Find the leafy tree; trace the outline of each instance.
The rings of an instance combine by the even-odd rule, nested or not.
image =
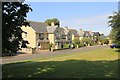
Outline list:
[[[31,11],[33,10],[29,7],[30,6],[21,2],[3,2],[2,5],[2,52],[5,53],[16,53],[17,50],[20,49],[20,45],[22,45],[22,47],[26,47],[26,44],[28,44],[28,41],[24,41],[22,37],[22,34],[23,32],[21,28],[22,25],[29,25],[28,21],[27,23],[26,20],[27,14],[30,10]]]
[[[108,44],[109,42],[109,40],[105,38],[101,38],[100,40],[101,44]]]
[[[115,41],[116,29],[112,29],[109,35],[109,37],[112,41],[114,44]]]
[[[93,45],[93,43],[92,39],[88,38],[83,38],[82,41],[83,44],[84,42],[88,45],[89,44]]]
[[[79,38],[75,38],[73,41],[73,44],[76,46],[80,44],[80,42]]]
[[[53,45],[53,43],[49,43],[48,46],[49,51],[51,51],[51,49]]]
[[[51,19],[48,19],[44,22],[47,24],[50,26],[51,26],[51,21],[52,23]]]
[[[54,22],[54,24],[60,26],[60,21],[56,18],[52,18],[54,19],[48,19],[44,22],[46,23],[50,26],[51,26],[51,22]]]
[[[118,45],[120,45],[120,12],[114,12],[112,16],[109,16],[109,20],[110,19],[108,22],[110,27],[111,26],[112,27],[111,36],[115,44],[116,43]]]

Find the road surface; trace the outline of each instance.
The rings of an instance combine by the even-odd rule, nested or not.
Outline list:
[[[107,48],[109,48],[109,46],[107,45],[95,45],[97,46],[84,47],[76,49],[70,49],[60,50],[52,52],[47,51],[45,52],[46,51],[42,52],[41,51],[36,53],[37,54],[29,54],[21,56],[17,55],[19,56],[4,57],[2,59],[2,63],[1,64],[9,63],[22,61],[25,60],[29,60],[37,58],[42,58],[50,56],[54,56],[64,54],[68,54],[72,53],[81,52],[82,53],[83,52],[95,50]]]

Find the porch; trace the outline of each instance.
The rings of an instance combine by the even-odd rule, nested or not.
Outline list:
[[[46,39],[42,40],[39,39],[37,43],[37,49],[40,50],[47,50],[49,45],[49,40],[44,40]]]

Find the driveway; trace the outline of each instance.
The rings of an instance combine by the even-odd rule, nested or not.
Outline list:
[[[107,45],[95,45],[97,46],[84,47],[76,49],[72,49],[60,50],[52,52],[46,51],[40,52],[42,51],[35,53],[37,54],[27,54],[26,56],[26,54],[15,56],[7,57],[3,57],[2,59],[2,63],[1,64],[9,63],[13,62],[17,62],[25,60],[29,60],[37,58],[42,58],[50,56],[54,56],[63,54],[67,54],[79,52],[83,52],[95,50],[100,49],[109,48],[109,46]]]

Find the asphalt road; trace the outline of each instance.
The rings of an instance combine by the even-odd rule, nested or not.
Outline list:
[[[17,55],[19,56],[4,57],[2,59],[2,63],[1,64],[9,63],[13,62],[17,62],[25,60],[29,60],[37,58],[42,58],[50,56],[54,56],[63,54],[67,54],[79,52],[83,52],[95,50],[107,48],[109,48],[109,46],[107,45],[95,45],[97,46],[84,47],[76,49],[72,49],[60,50],[52,52],[47,52],[49,51],[44,52],[46,51],[42,52],[38,52],[35,54],[30,54],[22,56]]]

